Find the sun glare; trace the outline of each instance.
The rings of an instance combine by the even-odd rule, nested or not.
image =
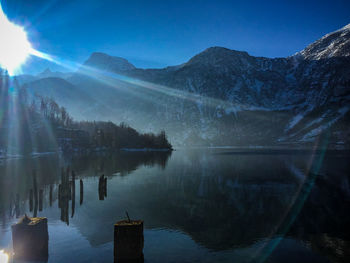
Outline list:
[[[0,263],[7,263],[9,259],[8,255],[2,250],[0,252]]]
[[[25,61],[30,54],[32,50],[31,44],[28,40],[25,30],[21,27],[15,24],[10,22],[4,13],[0,3],[0,32],[1,36],[0,47],[0,67],[5,68],[11,76]]]

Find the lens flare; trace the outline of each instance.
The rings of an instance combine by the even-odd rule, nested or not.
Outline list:
[[[5,263],[9,262],[9,256],[2,250],[0,250],[0,261],[1,263]]]
[[[0,32],[1,36],[0,47],[0,67],[5,68],[11,76],[20,66],[20,65],[24,63],[30,54],[32,50],[31,44],[28,40],[25,30],[21,27],[9,21],[2,9],[1,2],[0,5]]]

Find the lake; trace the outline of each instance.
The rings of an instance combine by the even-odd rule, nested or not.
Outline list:
[[[12,254],[11,226],[24,214],[48,217],[49,245],[49,262],[113,262],[113,224],[126,218],[126,210],[131,218],[144,220],[144,262],[334,262],[346,262],[350,257],[350,154],[344,151],[324,152],[226,148],[201,148],[197,149],[179,149],[171,153],[153,152],[130,152],[84,156],[61,156],[53,154],[21,159],[2,160],[0,164],[0,252],[0,260],[4,253]],[[64,204],[58,200],[58,185],[61,180],[61,169],[69,166],[76,174],[74,196]],[[39,189],[43,190],[42,207],[30,207],[29,194],[33,184],[32,175],[35,169]],[[107,191],[100,196],[98,184],[99,178],[103,173],[107,179]],[[80,179],[83,183],[83,195],[80,194]]]

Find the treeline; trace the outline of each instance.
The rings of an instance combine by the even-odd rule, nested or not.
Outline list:
[[[118,149],[123,148],[142,148],[165,149],[171,149],[172,147],[170,143],[167,138],[165,131],[162,131],[158,134],[150,133],[146,133],[142,134],[137,131],[124,123],[117,125],[111,122],[93,122],[84,121],[80,122],[74,122],[72,126],[74,129],[86,131],[89,135],[91,139],[91,144],[95,147],[99,147],[114,148]]]
[[[111,122],[80,122],[74,121],[65,108],[60,106],[52,99],[32,94],[28,95],[26,90],[17,88],[18,86],[5,74],[0,74],[0,156],[6,154],[25,154],[34,152],[53,151],[59,150],[70,151],[84,150],[134,148],[172,149],[171,145],[167,139],[165,132],[163,131],[156,135],[152,133],[142,134],[125,124],[117,125]]]

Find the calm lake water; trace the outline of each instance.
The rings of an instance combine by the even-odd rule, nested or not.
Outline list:
[[[148,153],[134,152],[83,157],[79,156],[64,157],[49,155],[34,158],[0,161],[0,249],[9,254],[12,250],[11,226],[24,214],[48,217],[49,243],[49,262],[113,262],[113,224],[125,218],[125,210],[134,219],[143,219],[145,224],[145,243],[144,252],[145,262],[323,262],[350,262],[350,153],[343,152],[315,153],[309,152],[229,149],[181,149],[170,153]],[[58,207],[58,185],[61,179],[61,167],[68,167],[76,172],[75,195],[68,203],[68,210]],[[38,189],[43,189],[43,202],[41,211],[29,211],[29,192],[32,187],[32,172],[34,168],[37,174]],[[99,200],[98,181],[103,173],[107,178],[107,193],[103,200]],[[80,197],[80,179],[82,179],[84,191]]]

